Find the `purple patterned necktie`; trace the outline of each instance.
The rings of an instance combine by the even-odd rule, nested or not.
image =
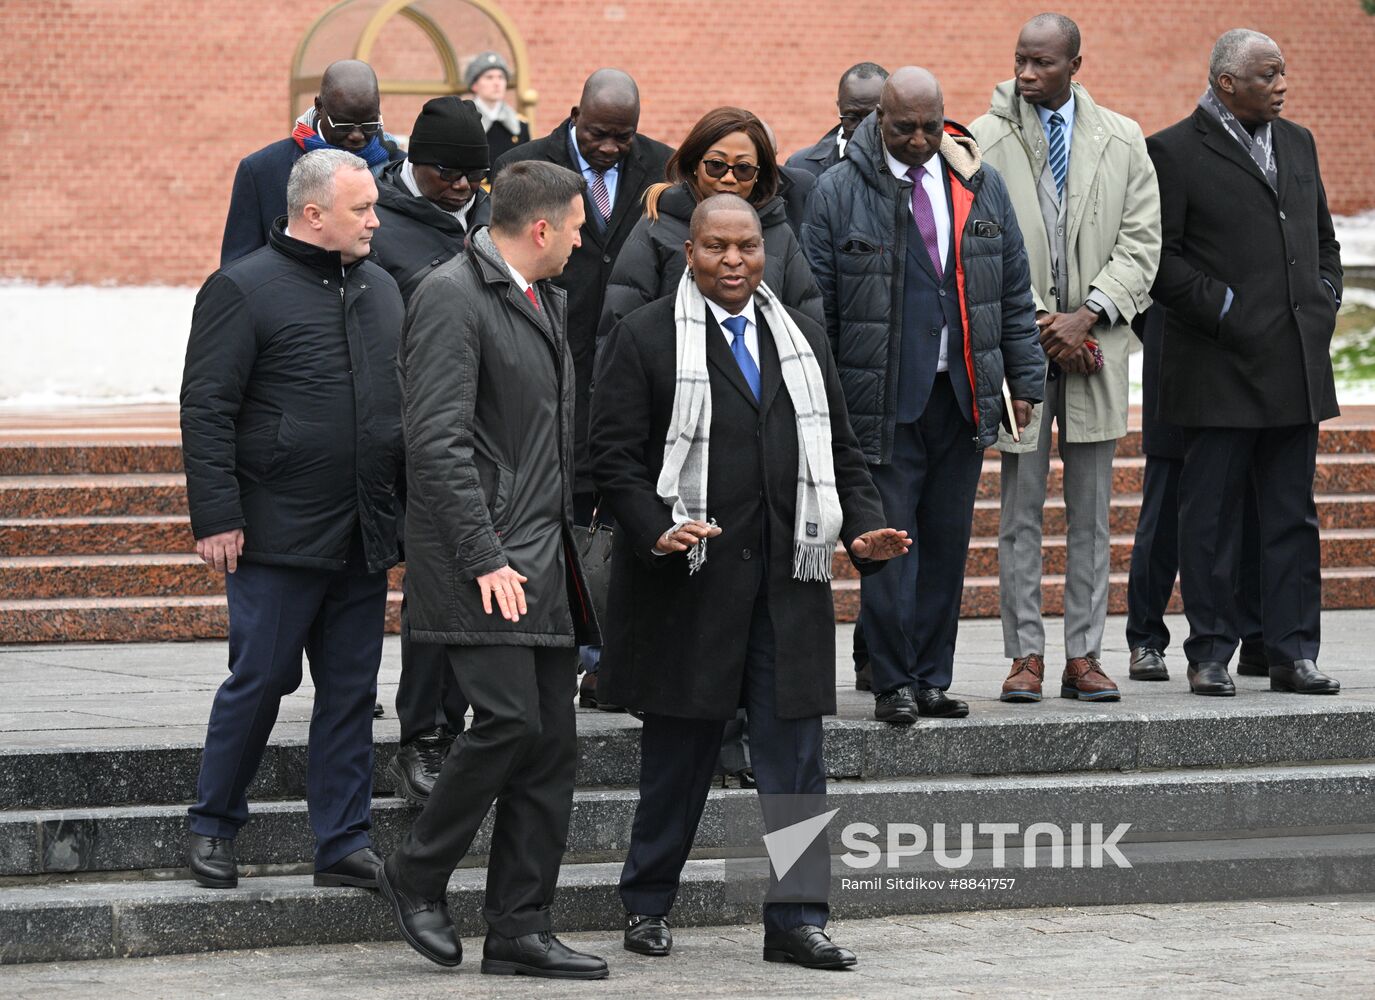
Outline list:
[[[595,172],[595,177],[590,189],[591,194],[595,204],[604,221],[609,220],[612,208],[608,190],[605,180],[605,172]]]
[[[912,217],[922,237],[933,265],[934,271],[938,280],[943,279],[943,267],[933,208],[930,198],[921,181],[921,176],[925,171],[925,167],[910,167],[906,173],[913,183],[911,202]]]

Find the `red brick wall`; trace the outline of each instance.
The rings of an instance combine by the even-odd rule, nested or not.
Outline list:
[[[0,0],[0,80],[9,126],[0,149],[0,184],[5,212],[0,237],[0,277],[73,283],[196,284],[213,268],[237,158],[286,133],[287,80],[296,43],[327,0]],[[673,144],[703,111],[721,102],[747,106],[772,122],[785,153],[812,141],[832,124],[835,79],[851,63],[874,59],[891,69],[911,61],[931,68],[944,82],[948,115],[967,122],[982,112],[993,85],[1008,76],[1017,27],[1046,4],[975,0],[959,5],[931,0],[757,0],[747,5],[689,5],[676,0],[506,0],[503,6],[524,35],[532,61],[532,86],[540,93],[536,127],[543,134],[567,112],[589,70],[609,64],[629,70],[642,84],[644,131]],[[1286,115],[1314,129],[1333,210],[1346,213],[1375,206],[1375,18],[1361,12],[1358,0],[1239,0],[1225,8],[1214,0],[1075,0],[1060,8],[1078,20],[1084,35],[1083,81],[1099,101],[1140,120],[1148,133],[1187,115],[1204,85],[1207,55],[1214,37],[1231,26],[1251,26],[1277,37],[1289,62],[1291,93]],[[415,102],[392,98],[383,106],[393,125],[412,115]]]

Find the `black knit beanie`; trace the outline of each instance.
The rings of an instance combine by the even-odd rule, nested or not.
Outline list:
[[[488,167],[490,158],[488,139],[482,126],[481,117],[472,102],[450,95],[432,99],[425,103],[415,123],[409,139],[408,157],[413,163],[438,165],[442,167],[476,169]]]

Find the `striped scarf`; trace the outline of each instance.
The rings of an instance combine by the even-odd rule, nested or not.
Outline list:
[[[828,581],[831,577],[831,560],[842,526],[842,513],[835,482],[829,409],[825,385],[819,365],[807,341],[774,293],[762,281],[755,293],[756,306],[766,320],[779,356],[781,376],[796,414],[798,457],[793,577],[801,581]],[[706,366],[706,303],[688,270],[684,273],[675,296],[676,377],[674,401],[656,493],[672,507],[676,530],[690,520],[707,521],[707,478],[712,410],[710,384]],[[706,539],[688,551],[689,571],[694,574],[706,560]]]
[[[321,137],[316,126],[317,111],[312,107],[299,117],[293,130],[291,136],[301,148],[307,152],[320,149],[343,148],[333,146]],[[374,136],[364,148],[358,151],[348,150],[366,161],[375,176],[380,175],[381,170],[390,160],[390,154],[383,142],[383,138],[392,139],[385,133]]]
[[[1256,128],[1254,135],[1249,132],[1220,100],[1210,85],[1199,99],[1199,106],[1212,117],[1243,147],[1264,176],[1272,191],[1277,190],[1277,168],[1274,154],[1271,124],[1267,122]]]

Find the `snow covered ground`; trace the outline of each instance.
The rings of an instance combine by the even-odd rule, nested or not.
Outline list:
[[[176,401],[187,336],[196,289],[177,287],[106,287],[41,285],[13,282],[0,283],[0,408],[68,407],[85,403],[100,405]],[[1346,265],[1375,265],[1375,214],[1375,210],[1335,221]],[[1344,402],[1375,402],[1375,382],[1342,386],[1341,396]],[[1347,291],[1347,301],[1375,306],[1375,293],[1353,288]],[[1133,397],[1139,402],[1140,354],[1132,358]],[[1368,335],[1375,353],[1375,333]]]

